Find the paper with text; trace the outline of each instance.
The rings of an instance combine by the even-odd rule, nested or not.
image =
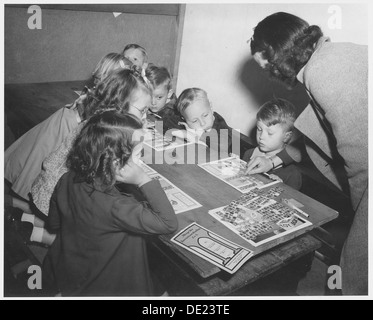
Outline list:
[[[251,250],[242,247],[212,232],[196,223],[192,223],[181,231],[170,240],[175,243],[224,270],[232,274],[236,272],[248,259],[252,257],[253,253]]]
[[[209,211],[209,214],[222,223],[252,245],[256,247],[273,240],[301,229],[311,226],[313,224],[299,215],[297,211],[280,202],[276,201],[274,197],[275,192],[271,189],[267,191],[255,190],[243,195],[238,199],[225,206],[215,209]]]
[[[256,188],[263,188],[277,183],[280,181],[274,181],[264,177],[263,178],[258,175],[254,176],[245,174],[246,168],[246,162],[242,160],[238,157],[230,157],[218,160],[198,165],[205,170],[219,179],[225,182],[241,192],[245,193]]]
[[[151,179],[159,181],[169,200],[176,214],[194,209],[200,207],[202,205],[192,198],[156,171],[141,161],[141,165],[143,169],[148,175]]]

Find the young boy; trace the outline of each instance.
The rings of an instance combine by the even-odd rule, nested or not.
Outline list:
[[[175,111],[175,107],[177,98],[173,91],[172,87],[171,76],[167,68],[163,67],[159,67],[153,64],[149,64],[145,72],[146,77],[150,83],[152,88],[152,105],[148,113],[148,123],[154,123],[157,121],[163,121],[163,133],[170,129],[178,127],[178,123],[181,119],[176,115]]]
[[[142,75],[144,75],[148,64],[148,57],[146,49],[136,44],[129,44],[124,47],[124,48],[122,53],[125,58],[129,60],[138,68]]]
[[[198,139],[206,143],[207,146],[218,151],[222,157],[222,155],[229,156],[230,153],[234,153],[242,157],[245,150],[253,147],[249,142],[247,137],[228,126],[223,117],[216,112],[213,111],[211,104],[205,91],[199,88],[191,88],[183,90],[178,99],[176,108],[179,115],[181,115],[181,120],[179,123],[184,126],[186,130],[182,134],[186,134],[187,138],[191,136],[191,140]],[[213,139],[213,134],[212,129],[217,133],[217,139]],[[178,136],[176,131],[173,135]],[[235,150],[237,146],[240,150]],[[238,142],[236,146],[234,141]]]
[[[302,182],[302,176],[298,169],[293,163],[283,167],[275,165],[271,158],[284,150],[291,138],[293,133],[293,127],[296,117],[295,108],[290,102],[283,99],[276,99],[265,103],[259,110],[256,117],[257,119],[257,131],[256,138],[258,146],[245,152],[243,159],[248,162],[249,160],[259,156],[269,158],[273,164],[273,168],[268,172],[276,175],[283,180],[284,183],[298,190],[301,188]]]

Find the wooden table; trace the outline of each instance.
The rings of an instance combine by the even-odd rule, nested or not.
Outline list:
[[[179,231],[191,223],[196,222],[206,228],[242,246],[254,251],[254,256],[233,275],[229,274],[203,259],[173,243],[171,239],[174,234],[161,236],[151,246],[157,252],[154,260],[153,268],[158,270],[159,278],[165,274],[173,279],[168,290],[177,295],[224,295],[231,294],[250,283],[257,281],[301,258],[314,253],[321,245],[320,241],[308,234],[311,229],[316,228],[338,217],[337,212],[282,183],[276,185],[285,190],[279,198],[292,198],[303,204],[302,210],[309,214],[309,220],[313,225],[277,239],[257,247],[251,245],[211,216],[208,211],[228,204],[242,195],[239,191],[213,176],[198,166],[198,152],[202,150],[203,146],[197,145],[195,155],[195,163],[185,165],[186,151],[180,153],[185,156],[174,161],[183,163],[165,164],[148,164],[154,169],[200,203],[202,207],[186,212],[178,214]],[[207,154],[207,162],[210,156],[215,159],[217,155],[215,151],[208,149]],[[158,154],[158,163],[162,156]]]
[[[157,171],[189,195],[202,204],[201,208],[178,214],[179,230],[193,222],[197,223],[222,236],[242,246],[255,251],[255,255],[233,275],[223,272],[219,268],[178,246],[170,241],[172,235],[162,236],[152,244],[156,254],[156,264],[153,268],[158,269],[160,275],[173,276],[173,280],[170,284],[170,292],[182,295],[186,294],[197,295],[224,295],[233,293],[249,283],[256,282],[261,279],[293,262],[313,253],[320,246],[320,242],[306,232],[310,230],[303,229],[285,237],[278,239],[258,248],[253,248],[245,241],[208,214],[208,210],[222,206],[239,197],[241,193],[203,170],[196,163],[217,159],[218,155],[212,150],[207,151],[207,157],[198,158],[199,155],[206,151],[205,147],[198,145],[194,147],[196,154],[186,153],[180,157],[178,152],[174,160],[177,164],[154,164],[154,159],[158,157],[158,163],[162,163],[165,155],[155,152],[151,153],[150,159],[144,159]],[[58,109],[75,100],[77,96],[75,90],[79,91],[84,87],[84,81],[70,81],[64,82],[29,84],[11,84],[5,85],[5,110],[9,125],[17,138],[38,123],[42,121]],[[311,228],[320,226],[334,219],[338,216],[337,212],[281,183],[280,187],[285,190],[282,196],[295,199],[304,205],[303,210],[310,214],[309,220],[314,224]],[[186,164],[185,158],[190,155],[189,160],[192,164]],[[172,159],[172,155],[168,154],[168,160]]]

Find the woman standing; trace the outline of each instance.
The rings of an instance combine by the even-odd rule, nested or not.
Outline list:
[[[309,24],[301,18],[287,13],[280,12],[268,16],[255,27],[251,43],[251,52],[256,62],[264,69],[268,70],[271,76],[281,81],[290,87],[294,86],[298,81],[303,84],[310,97],[310,103],[296,120],[295,125],[307,138],[306,145],[308,153],[319,170],[336,185],[341,188],[340,175],[336,174],[335,163],[342,161],[348,182],[350,199],[355,213],[354,220],[341,255],[342,279],[342,294],[367,294],[368,282],[367,216],[368,188],[368,91],[367,87],[368,71],[367,46],[348,43],[332,43],[322,32],[318,26]]]

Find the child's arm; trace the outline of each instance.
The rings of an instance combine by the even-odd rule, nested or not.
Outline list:
[[[113,215],[115,222],[119,227],[136,233],[149,234],[166,234],[176,231],[178,227],[178,222],[174,210],[160,184],[159,181],[151,180],[140,187],[140,190],[143,194],[147,202],[139,202],[129,197],[123,196],[118,198],[113,207]]]
[[[247,173],[251,174],[267,172],[272,169],[282,165],[285,167],[293,163],[298,163],[302,160],[301,145],[303,139],[300,137],[288,144],[282,151],[275,155],[270,158],[262,157],[257,157],[251,160],[248,164]]]
[[[139,187],[149,205],[144,202],[139,202],[131,198],[123,196],[118,198],[113,207],[113,215],[118,225],[123,228],[139,233],[160,234],[173,232],[177,230],[178,224],[174,210],[159,182],[151,179],[148,176],[139,166],[130,159],[126,165],[122,169],[117,172],[117,181],[133,184]]]

